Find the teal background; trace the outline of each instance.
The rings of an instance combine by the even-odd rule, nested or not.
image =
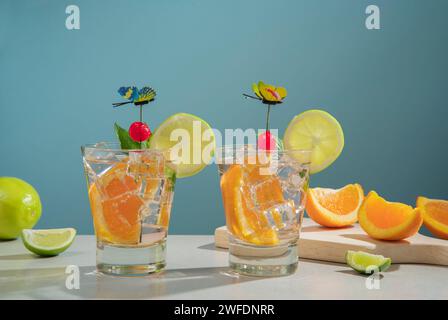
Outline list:
[[[185,1],[111,1],[1,0],[0,8],[0,175],[17,176],[33,184],[41,195],[44,211],[37,228],[73,226],[82,234],[93,232],[79,146],[86,143],[114,139],[113,126],[114,120],[126,127],[138,117],[137,109],[123,108],[114,111],[110,103],[121,100],[115,90],[122,85],[152,85],[158,91],[158,100],[145,110],[145,119],[153,129],[171,114],[178,112],[193,113],[205,119],[216,129],[263,127],[265,110],[256,103],[242,99],[241,93],[250,91],[251,83],[260,79],[285,86],[290,92],[286,102],[273,110],[271,124],[282,133],[293,116],[309,108],[322,108],[333,114],[342,124],[345,134],[345,148],[339,159],[327,170],[312,177],[312,186],[339,187],[352,182],[360,182],[367,192],[373,188],[388,199],[413,204],[417,195],[448,199],[447,102],[447,58],[448,2],[441,0],[378,0],[236,1],[195,0]],[[208,234],[224,223],[216,166],[210,166],[196,176],[178,181],[170,232],[180,234]],[[381,30],[366,30],[365,25],[365,7],[374,3],[381,8]],[[81,30],[65,29],[66,5],[77,4],[81,12]]]

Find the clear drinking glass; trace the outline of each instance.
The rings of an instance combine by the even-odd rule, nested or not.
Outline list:
[[[137,150],[121,150],[119,144],[111,143],[98,143],[82,147],[83,162],[87,180],[88,192],[93,219],[97,243],[97,267],[98,271],[109,274],[124,275],[140,275],[160,271],[165,267],[166,245],[166,239],[174,191],[176,173],[174,164],[168,160],[167,152],[147,149]]]
[[[246,145],[242,146],[224,146],[216,151],[216,156],[220,177],[220,183],[225,213],[229,239],[229,259],[230,267],[236,272],[248,275],[263,276],[274,276],[287,275],[295,272],[298,264],[297,242],[302,224],[306,193],[309,182],[310,151],[306,150],[272,151],[256,150],[255,146]]]

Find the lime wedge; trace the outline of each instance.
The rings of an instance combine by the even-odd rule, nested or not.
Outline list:
[[[155,131],[150,139],[150,148],[163,150],[170,149],[170,157],[173,162],[177,164],[176,174],[178,178],[188,177],[196,174],[206,167],[213,157],[215,145],[215,139],[214,134],[209,124],[199,117],[185,113],[177,113],[166,119]]]
[[[340,155],[344,146],[344,135],[340,124],[333,116],[326,112],[321,110],[308,110],[294,117],[286,129],[283,140],[285,150],[294,150],[299,149],[312,150],[311,157],[310,173],[314,174],[323,170],[333,163]]]
[[[72,228],[62,228],[60,229],[46,229],[38,230],[26,229],[22,230],[22,239],[24,244],[27,249],[36,254],[42,256],[54,256],[59,254],[66,250],[72,243],[76,234],[76,230]]]
[[[360,251],[355,252],[355,251],[348,250],[346,253],[346,261],[348,265],[358,272],[364,274],[371,274],[377,271],[385,271],[388,269],[392,262],[390,258],[387,258],[381,255],[376,255]]]

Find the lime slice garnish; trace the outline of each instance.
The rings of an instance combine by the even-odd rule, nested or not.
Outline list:
[[[209,124],[199,117],[185,113],[177,113],[166,119],[155,131],[150,139],[150,148],[164,150],[170,149],[170,159],[177,164],[176,174],[178,178],[188,177],[196,174],[206,167],[213,157],[215,145],[215,138],[212,130]]]
[[[283,140],[284,146],[286,150],[298,150],[296,149],[312,150],[311,157],[310,173],[314,174],[323,170],[333,163],[341,153],[344,146],[344,136],[342,128],[338,121],[330,114],[321,110],[308,110],[294,117],[286,129]]]
[[[24,244],[27,249],[34,253],[38,255],[45,256],[54,256],[59,254],[66,250],[72,243],[76,234],[76,230],[72,228],[63,228],[59,229],[46,229],[38,230],[26,229],[22,230],[22,239]]]
[[[390,258],[387,258],[381,255],[376,255],[360,251],[356,252],[350,250],[346,252],[346,261],[348,265],[358,272],[364,274],[371,274],[377,271],[385,271],[388,269],[392,262]]]

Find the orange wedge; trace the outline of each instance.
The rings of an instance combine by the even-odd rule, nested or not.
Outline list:
[[[423,222],[426,227],[430,230],[430,232],[439,238],[444,239],[448,239],[448,201],[444,200],[431,199],[420,196],[417,199],[417,206],[421,211],[423,218]]]
[[[423,221],[420,209],[416,209],[406,204],[395,202],[389,202],[382,198],[375,192],[371,190],[365,199],[359,211],[358,216],[359,222],[364,231],[372,238],[384,240],[401,240],[412,236],[417,233]]]
[[[340,189],[318,188],[309,188],[307,195],[306,210],[309,216],[316,222],[323,226],[330,227],[342,227],[354,224],[358,219],[358,211],[364,199],[364,193],[360,184],[349,184]]]
[[[242,165],[233,164],[223,175],[220,182],[226,219],[227,228],[231,234],[240,239],[256,245],[276,245],[279,241],[277,233],[269,224],[267,218],[263,215],[258,214],[252,206],[248,205],[249,191],[244,185],[243,174],[247,173],[251,174],[250,179],[262,179],[251,171],[246,173]],[[257,190],[257,198],[277,199],[280,195],[281,189],[276,188],[276,184],[268,183],[266,185],[262,185],[261,189]]]

